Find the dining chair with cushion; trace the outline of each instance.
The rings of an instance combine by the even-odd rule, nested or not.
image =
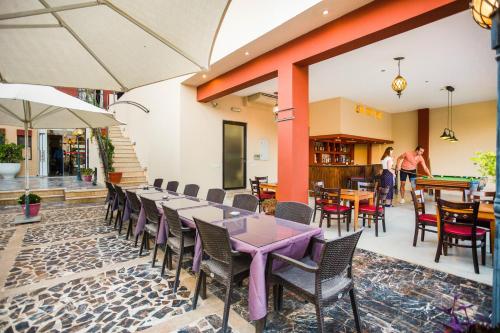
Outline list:
[[[183,194],[187,196],[196,197],[197,197],[199,190],[200,187],[198,185],[194,184],[187,184],[184,189]]]
[[[108,220],[108,216],[109,214],[109,219],[108,224],[111,224],[111,222],[113,218],[113,206],[116,196],[116,191],[112,183],[111,183],[107,181],[105,183],[108,191],[107,196],[107,209],[106,213],[105,220]]]
[[[428,232],[437,233],[437,215],[433,214],[427,214],[425,209],[425,205],[424,190],[414,190],[412,189],[411,193],[413,201],[415,214],[415,229],[414,233],[413,246],[415,247],[417,243],[418,235],[420,229],[421,231],[421,241],[424,242],[424,236],[426,231]],[[432,227],[430,229],[426,227]]]
[[[169,191],[173,192],[177,192],[178,186],[179,186],[179,182],[177,181],[171,181],[167,182],[166,190]]]
[[[496,191],[486,191],[482,192],[475,192],[471,193],[471,198],[470,196],[471,201],[477,201],[481,203],[479,204],[493,205],[496,194]],[[490,253],[493,253],[493,246],[494,242],[493,238],[496,237],[491,232],[490,220],[483,219],[478,216],[478,226],[482,228],[487,229],[490,234]]]
[[[325,332],[323,310],[329,305],[338,301],[344,296],[349,294],[357,332],[361,332],[361,328],[355,292],[355,287],[352,272],[352,262],[355,249],[363,229],[338,239],[328,240],[320,239],[315,237],[311,238],[311,242],[308,253],[301,259],[295,259],[273,252],[268,256],[267,267],[267,277],[268,289],[273,286],[274,309],[278,311],[283,308],[283,287],[315,305],[318,329],[319,332]],[[287,264],[285,267],[275,270],[271,269],[275,260]],[[318,261],[313,260],[315,246],[321,246],[321,252]]]
[[[129,224],[127,232],[126,239],[128,239],[133,233],[133,225],[138,222],[140,212],[141,208],[141,203],[137,196],[134,192],[128,190],[125,192],[131,211],[129,218]],[[137,246],[138,239],[139,235],[136,235],[135,240],[135,246]]]
[[[361,217],[363,222],[364,227],[367,218],[369,223],[373,222],[375,225],[375,234],[378,238],[378,231],[379,221],[382,222],[382,226],[383,232],[386,232],[385,215],[385,202],[387,195],[389,191],[389,187],[380,187],[376,190],[375,201],[375,205],[364,204],[359,206],[359,217]]]
[[[140,197],[142,206],[145,212],[146,219],[146,223],[144,227],[142,240],[139,253],[139,256],[142,256],[142,251],[149,248],[149,244],[150,238],[154,239],[155,243],[153,255],[152,268],[155,265],[158,246],[156,239],[158,232],[161,216],[155,201],[142,197]]]
[[[479,268],[477,250],[480,247],[481,253],[482,265],[485,265],[486,249],[486,236],[487,232],[485,229],[478,227],[477,220],[480,202],[454,202],[446,201],[442,199],[438,199],[439,219],[439,240],[435,258],[435,263],[439,262],[441,254],[447,255],[448,247],[454,247],[471,248],[475,273],[479,275]],[[469,242],[454,243],[452,239],[456,239]]]
[[[185,252],[191,252],[194,257],[195,235],[195,230],[183,226],[178,213],[176,210],[163,206],[164,215],[168,224],[169,234],[167,241],[165,253],[161,273],[163,277],[166,265],[170,271],[172,268],[172,252],[177,254],[177,268],[173,288],[173,292],[176,293],[179,283],[180,273]]]
[[[258,180],[260,184],[265,183],[269,183],[269,179],[268,176],[261,176],[257,177],[256,175],[255,180]],[[274,191],[269,191],[261,190],[261,192],[273,195],[274,197],[275,193]]]
[[[232,207],[241,209],[253,212],[255,212],[259,206],[259,203],[258,198],[253,195],[247,194],[237,194],[235,195],[234,195]]]
[[[253,195],[258,199],[258,203],[259,211],[260,212],[262,208],[262,204],[265,200],[270,199],[274,199],[275,197],[275,193],[273,192],[265,192],[260,189],[260,182],[259,180],[255,180],[249,179],[251,188],[252,195]]]
[[[213,188],[208,190],[206,199],[207,201],[216,203],[221,204],[224,202],[225,197],[226,193],[225,190],[217,188]]]
[[[347,231],[349,231],[349,225],[351,218],[351,211],[350,207],[343,205],[341,199],[341,189],[337,188],[321,188],[320,191],[322,197],[328,197],[329,202],[321,205],[321,216],[319,226],[321,228],[324,217],[327,219],[327,227],[331,227],[331,219],[336,220],[338,225],[338,232],[339,238],[341,235],[341,221],[344,221],[346,224]]]
[[[115,184],[114,186],[116,191],[116,193],[118,200],[118,209],[115,221],[114,228],[116,229],[118,224],[118,234],[120,235],[122,230],[123,220],[123,216],[125,208],[126,198],[125,194],[121,186]]]
[[[163,183],[163,179],[161,178],[156,178],[153,183],[153,186],[156,188],[161,188],[161,187]]]
[[[311,218],[313,214],[313,209],[307,205],[299,202],[278,202],[276,206],[275,217],[296,222],[299,223],[309,225],[311,221]]]
[[[200,265],[200,270],[197,274],[195,292],[192,301],[192,309],[196,310],[199,293],[201,288],[206,288],[201,284],[206,282],[206,276],[212,276],[218,282],[225,286],[226,290],[225,300],[222,324],[222,333],[227,331],[229,313],[231,302],[231,297],[234,284],[239,283],[249,276],[251,257],[247,254],[232,250],[229,234],[226,228],[194,218],[197,230],[200,236],[204,255]]]
[[[324,197],[322,191],[321,193],[321,189],[325,187],[324,181],[320,180],[322,181],[315,181],[312,183],[313,187],[314,195],[314,208],[313,221],[315,221],[316,217],[316,212],[319,211],[321,212],[321,208],[323,204],[327,204],[328,202],[328,197]]]

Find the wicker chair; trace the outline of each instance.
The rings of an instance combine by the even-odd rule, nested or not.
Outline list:
[[[369,225],[372,221],[375,225],[375,234],[378,238],[378,224],[380,220],[382,223],[383,232],[386,232],[385,215],[385,204],[386,197],[389,191],[389,187],[379,187],[376,192],[375,205],[364,204],[359,206],[359,217],[361,217],[363,222],[363,226],[365,226],[366,219],[368,219]]]
[[[126,197],[124,192],[121,187],[115,184],[114,186],[115,188],[118,200],[118,210],[115,221],[114,228],[116,229],[118,223],[118,234],[120,235],[122,230],[123,220],[123,215],[125,208]]]
[[[167,184],[166,189],[167,191],[176,192],[178,188],[179,184],[179,182],[177,181],[169,181]]]
[[[421,229],[421,241],[424,241],[425,234],[426,230],[428,232],[437,233],[437,215],[433,214],[426,214],[425,207],[425,203],[424,192],[421,190],[412,190],[411,193],[414,206],[415,214],[415,229],[413,243],[414,248],[417,244],[418,234]],[[432,227],[432,229],[426,229],[426,227]]]
[[[237,208],[253,212],[257,211],[256,210],[258,206],[259,208],[259,202],[258,198],[252,195],[248,194],[238,194],[234,195],[232,207]]]
[[[477,224],[477,218],[480,203],[476,201],[463,203],[453,202],[438,199],[438,206],[440,218],[439,223],[440,223],[439,232],[440,232],[438,245],[436,253],[435,262],[439,262],[440,257],[443,252],[446,257],[448,246],[453,246],[467,248],[471,248],[472,252],[474,269],[475,273],[479,275],[479,270],[477,248],[481,247],[481,253],[482,265],[485,265],[486,249],[486,236],[487,232],[484,228],[479,228]],[[453,243],[453,239],[470,241],[470,245],[464,244]]]
[[[161,187],[163,183],[163,179],[161,178],[156,178],[154,181],[153,186],[156,188],[161,188]]]
[[[106,221],[108,218],[108,214],[110,217],[108,223],[110,225],[113,218],[113,205],[116,195],[116,191],[113,186],[110,182],[106,181],[105,183],[108,191],[107,198],[107,203],[108,205],[105,218]]]
[[[226,292],[222,328],[222,332],[226,332],[231,301],[231,296],[234,283],[239,283],[249,275],[251,256],[232,250],[228,231],[225,228],[194,218],[198,232],[201,238],[203,250],[203,254],[207,255],[210,259],[203,259],[200,266],[200,270],[197,276],[195,292],[193,297],[192,306],[194,311],[197,306],[197,302],[199,294],[201,288],[206,289],[201,283],[206,281],[206,275],[215,277],[216,281],[222,284],[226,287]]]
[[[344,220],[346,223],[346,228],[349,232],[349,225],[351,218],[351,210],[348,206],[342,205],[341,198],[341,189],[337,188],[333,189],[320,188],[321,197],[329,198],[329,202],[321,205],[321,216],[319,226],[321,228],[324,217],[327,219],[327,227],[331,227],[331,220],[333,219],[337,221],[338,227],[338,232],[339,238],[341,235],[341,220]]]
[[[313,246],[309,246],[310,252],[303,258],[298,260],[276,253],[271,253],[268,258],[267,265],[268,285],[273,286],[274,310],[282,310],[283,300],[283,287],[292,291],[295,295],[299,295],[311,303],[315,304],[318,328],[319,332],[325,332],[323,313],[324,307],[337,301],[349,292],[357,333],[362,331],[361,329],[355,294],[352,272],[352,260],[355,249],[363,229],[356,232],[333,240],[324,240],[317,238],[311,238],[311,245],[318,243],[322,244],[322,248],[319,262],[315,262],[312,258],[313,252]],[[282,261],[288,265],[273,272],[272,269],[274,260]]]
[[[226,193],[225,190],[216,188],[212,188],[214,189],[209,189],[207,195],[206,200],[210,202],[219,203],[217,204],[222,204],[225,198]]]
[[[261,210],[263,201],[268,199],[272,199],[275,198],[275,193],[261,191],[260,186],[260,182],[257,178],[256,180],[249,179],[250,182],[252,195],[254,195],[258,200],[259,213]]]
[[[127,190],[125,193],[130,206],[131,212],[129,219],[129,224],[127,232],[126,239],[127,239],[132,235],[134,222],[137,223],[139,216],[141,208],[141,203],[139,199],[135,193]],[[135,235],[135,246],[137,246],[138,239],[139,235]]]
[[[198,185],[194,184],[187,184],[184,189],[183,194],[187,196],[196,197],[197,197],[199,190],[200,187]]]
[[[275,217],[292,221],[303,224],[309,225],[311,221],[311,218],[313,214],[313,209],[307,205],[299,202],[278,202],[276,206]]]
[[[323,194],[320,189],[325,187],[324,181],[320,180],[322,181],[317,181],[313,182],[314,198],[314,210],[313,221],[315,221],[316,217],[316,212],[319,211],[321,212],[321,208],[323,204],[327,204],[329,202],[327,197],[322,196]]]
[[[185,252],[191,252],[194,256],[195,237],[194,230],[189,228],[183,227],[182,223],[176,210],[163,206],[163,209],[169,229],[169,235],[167,241],[164,259],[162,266],[161,275],[164,276],[165,267],[166,265],[170,271],[172,268],[172,252],[177,254],[177,266],[173,289],[173,292],[176,293],[179,282],[180,273]]]
[[[142,207],[144,208],[146,217],[146,223],[144,228],[142,240],[140,249],[139,256],[142,256],[142,250],[149,247],[149,239],[152,238],[155,240],[155,245],[153,255],[152,267],[154,267],[156,261],[156,257],[158,246],[156,242],[156,238],[158,233],[161,216],[156,205],[155,201],[142,197],[141,196]]]

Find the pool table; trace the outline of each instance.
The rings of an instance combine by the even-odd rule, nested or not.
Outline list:
[[[476,188],[476,190],[481,178],[475,177],[446,176],[438,175],[434,175],[432,178],[427,176],[419,177],[416,178],[416,185],[415,183],[417,189],[435,189],[435,199],[439,198],[441,190],[453,190],[457,191],[470,190]]]

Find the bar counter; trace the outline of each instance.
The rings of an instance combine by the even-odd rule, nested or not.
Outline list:
[[[325,187],[332,188],[347,188],[349,177],[361,177],[365,179],[369,179],[380,174],[382,169],[381,164],[370,164],[368,165],[310,165],[309,170],[310,190],[313,190],[312,186],[312,182],[321,180],[325,182]]]

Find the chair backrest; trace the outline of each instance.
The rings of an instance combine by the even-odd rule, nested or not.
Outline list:
[[[259,201],[258,198],[253,195],[247,194],[235,194],[233,200],[233,207],[253,212],[255,212],[259,205]]]
[[[422,190],[413,190],[412,188],[411,192],[415,213],[415,215],[418,219],[418,215],[425,214],[425,204],[424,191]]]
[[[357,182],[357,186],[359,191],[364,191],[375,192],[375,190],[377,187],[377,183],[375,182],[363,182],[359,181],[361,182]]]
[[[388,194],[390,189],[389,186],[383,187],[379,186],[376,192],[375,204],[376,208],[375,212],[379,212],[379,207],[384,207],[386,198]]]
[[[177,211],[168,207],[164,206],[162,206],[168,225],[169,232],[176,237],[182,238],[183,237],[182,230],[182,223],[179,217],[179,215]]]
[[[184,189],[183,194],[189,196],[193,197],[197,197],[199,190],[200,187],[198,185],[194,184],[187,184]]]
[[[114,199],[115,195],[116,195],[116,191],[112,183],[111,183],[107,181],[105,182],[108,192],[108,199]]]
[[[156,205],[155,201],[142,197],[141,198],[141,202],[145,212],[146,218],[149,222],[154,223],[159,223],[161,215],[160,214]]]
[[[256,179],[256,180],[249,179],[251,191],[252,195],[257,196],[260,200],[260,181]]]
[[[275,217],[296,222],[299,223],[309,225],[313,214],[313,209],[307,205],[299,202],[278,202],[276,206]]]
[[[341,203],[341,189],[339,188],[320,188],[320,196],[323,198],[328,198],[332,204],[336,205],[340,205]]]
[[[446,201],[442,199],[438,199],[438,205],[440,220],[440,230],[443,234],[444,226],[447,224],[472,227],[472,231],[471,235],[474,237],[476,235],[477,219],[479,207],[480,203],[478,201],[470,202],[454,202]]]
[[[225,190],[217,188],[211,188],[213,189],[209,189],[207,195],[206,199],[207,201],[221,204],[223,203],[226,193]]]
[[[320,189],[325,187],[325,184],[323,180],[318,180],[320,181],[313,181],[312,183],[313,191],[315,199],[320,199],[321,193],[320,194]]]
[[[117,194],[118,196],[118,201],[119,205],[125,206],[125,201],[126,197],[124,192],[121,187],[121,186],[115,184],[114,186]]]
[[[472,200],[474,201],[478,201],[481,203],[489,204],[493,204],[496,194],[496,192],[492,191],[487,191],[483,192],[474,192],[472,195]]]
[[[169,191],[173,192],[177,192],[178,186],[179,186],[179,182],[177,181],[171,181],[167,182],[166,190]]]
[[[202,242],[203,252],[214,259],[227,265],[232,265],[232,251],[229,234],[226,228],[209,223],[206,222],[194,217],[194,221]]]
[[[161,188],[161,187],[163,183],[163,179],[161,178],[156,178],[154,181],[153,186],[156,188]]]
[[[258,177],[256,175],[255,180],[257,180],[261,183],[266,183],[270,182],[268,180],[268,176],[264,176]]]
[[[133,212],[138,213],[140,212],[141,207],[141,203],[136,194],[136,193],[126,190],[126,196],[130,204],[130,206]]]
[[[359,230],[351,234],[331,240],[327,240],[323,245],[320,257],[319,266],[320,268],[317,277],[320,281],[319,282],[331,279],[342,274],[347,270],[347,276],[352,277],[351,272],[353,255],[362,232],[363,232],[363,227]]]

